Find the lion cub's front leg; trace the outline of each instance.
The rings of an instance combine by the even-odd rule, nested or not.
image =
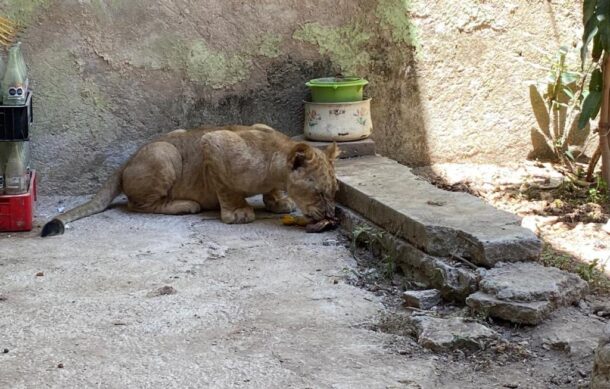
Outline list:
[[[221,209],[221,219],[224,223],[233,224],[240,224],[253,222],[255,219],[254,209],[247,203],[243,195],[224,191],[218,191],[218,197]]]
[[[263,201],[265,205],[265,209],[271,212],[276,213],[288,213],[293,212],[296,208],[295,204],[286,194],[278,190],[274,190],[268,193],[263,194]]]

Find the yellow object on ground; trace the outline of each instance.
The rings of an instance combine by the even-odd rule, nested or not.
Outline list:
[[[302,216],[284,215],[281,219],[283,224],[288,226],[295,225],[303,227],[308,226],[306,225],[310,222],[309,221],[306,217]]]

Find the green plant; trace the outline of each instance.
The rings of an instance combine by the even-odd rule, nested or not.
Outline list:
[[[580,108],[583,98],[587,93],[584,89],[586,75],[570,68],[567,63],[566,58],[568,54],[568,48],[561,47],[557,53],[551,60],[549,72],[544,82],[530,85],[530,102],[538,125],[532,130],[532,142],[534,146],[534,156],[561,162],[571,170],[575,155],[575,151],[582,148],[588,136],[588,132],[579,131]]]
[[[543,249],[539,260],[546,266],[556,267],[562,270],[577,274],[584,280],[588,282],[591,289],[597,292],[605,294],[610,293],[610,280],[605,273],[605,266],[601,264],[597,259],[589,263],[584,263],[580,262],[570,255],[556,251],[550,245],[546,244]]]
[[[361,244],[365,245],[372,254],[381,257],[382,261],[385,265],[382,273],[385,278],[391,279],[396,269],[396,249],[391,239],[388,239],[384,231],[364,225],[357,225],[352,232],[352,239],[351,250],[353,254],[360,243]]]
[[[591,57],[593,69],[589,84],[589,92],[582,102],[580,123],[578,128],[582,129],[599,114],[599,125],[597,130],[599,137],[599,150],[597,154],[601,155],[602,165],[602,177],[605,182],[610,182],[610,126],[608,126],[610,111],[610,0],[583,0],[583,21],[584,29],[582,38],[583,42],[581,49],[581,63],[584,70],[590,44],[592,44]],[[594,158],[592,163],[597,163]]]
[[[595,185],[589,188],[587,194],[587,198],[588,202],[591,202],[601,204],[608,202],[609,198],[608,187],[607,183],[598,175],[596,179]]]

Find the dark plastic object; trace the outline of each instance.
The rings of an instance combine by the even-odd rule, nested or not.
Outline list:
[[[33,121],[33,97],[30,91],[25,105],[15,106],[10,106],[0,105],[0,141],[14,141],[29,140],[29,131],[31,124]]]

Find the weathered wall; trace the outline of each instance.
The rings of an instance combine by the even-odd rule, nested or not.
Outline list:
[[[43,192],[89,193],[144,140],[175,128],[196,126],[203,123],[244,123],[265,122],[291,135],[302,131],[302,101],[307,95],[304,81],[340,71],[362,75],[371,81],[366,93],[373,97],[374,136],[382,153],[408,164],[461,160],[499,162],[524,158],[529,150],[529,130],[534,121],[530,112],[526,80],[543,77],[543,72],[528,63],[542,64],[539,49],[550,53],[560,45],[576,42],[581,7],[573,1],[493,0],[329,0],[307,1],[281,0],[0,0],[0,12],[21,20],[26,27],[22,37],[36,96],[36,127],[33,134],[35,163],[43,177]]]

